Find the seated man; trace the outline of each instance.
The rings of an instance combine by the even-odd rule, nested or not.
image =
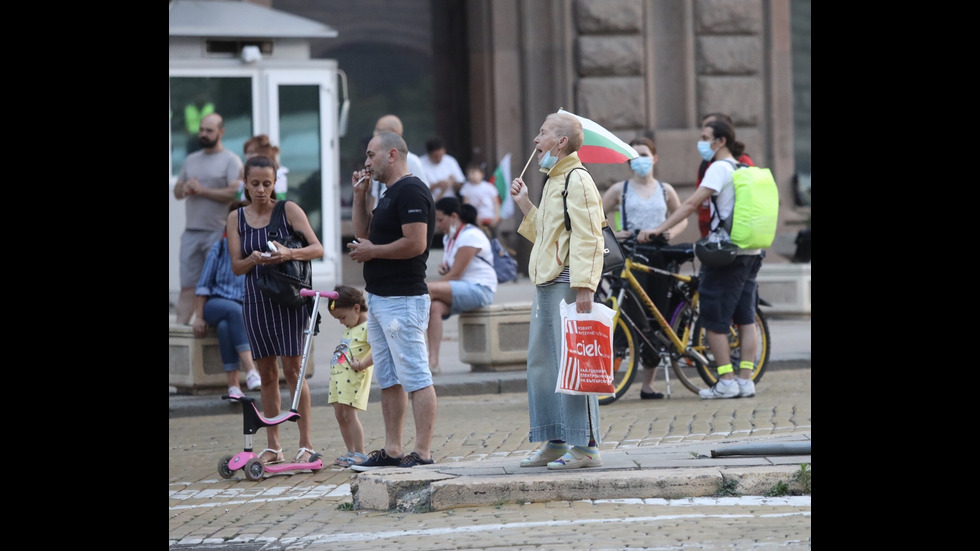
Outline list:
[[[444,197],[458,197],[458,192],[466,178],[457,160],[451,155],[446,152],[446,146],[440,137],[434,137],[426,142],[426,155],[419,158],[435,202]]]

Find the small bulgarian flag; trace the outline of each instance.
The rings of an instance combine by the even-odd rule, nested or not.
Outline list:
[[[500,162],[494,173],[489,180],[496,185],[501,202],[500,215],[501,219],[508,219],[513,215],[514,209],[514,204],[510,193],[511,169],[510,171],[511,153],[507,153]]]
[[[558,112],[569,114],[580,120],[584,131],[584,144],[577,153],[582,163],[617,164],[626,162],[639,156],[635,149],[598,124],[591,120],[559,108]]]

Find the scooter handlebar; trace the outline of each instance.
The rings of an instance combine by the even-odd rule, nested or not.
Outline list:
[[[339,298],[339,293],[335,291],[322,291],[307,289],[300,289],[300,295],[304,297],[314,297],[318,292],[320,296],[332,299],[335,299]]]

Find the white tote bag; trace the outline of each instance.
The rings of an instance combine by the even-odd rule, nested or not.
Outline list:
[[[613,310],[601,303],[593,303],[591,313],[578,313],[576,303],[566,304],[563,298],[561,305],[562,338],[561,361],[556,389],[558,393],[581,395],[605,395],[614,394],[613,379],[612,344],[613,340]]]

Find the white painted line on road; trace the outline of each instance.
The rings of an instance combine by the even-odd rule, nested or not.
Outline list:
[[[595,504],[607,503],[622,504],[634,504],[676,506],[684,507],[689,506],[776,506],[811,507],[811,496],[794,496],[776,497],[754,496],[743,496],[741,497],[702,497],[675,499],[653,498],[633,498],[590,500],[581,500]]]
[[[643,517],[580,519],[566,521],[554,520],[539,522],[493,524],[474,526],[457,526],[442,528],[363,533],[348,533],[313,535],[297,538],[282,538],[279,542],[288,545],[299,543],[305,545],[331,543],[364,542],[411,536],[431,536],[452,535],[457,536],[462,533],[475,533],[509,531],[525,532],[529,529],[540,528],[552,528],[564,526],[580,526],[603,523],[649,523],[682,520],[723,519],[769,518],[775,516],[785,517],[794,516],[810,517],[810,510],[797,512],[773,514],[720,514],[662,515]]]
[[[202,503],[172,506],[169,511],[239,505],[247,503],[258,503],[292,501],[304,499],[331,498],[343,498],[352,496],[350,485],[345,483],[341,485],[323,485],[307,488],[276,487],[260,490],[235,490],[231,489],[190,491],[171,493],[170,499],[178,500],[207,499],[208,503]],[[706,497],[675,499],[651,498],[634,498],[583,500],[579,501],[594,504],[637,504],[682,507],[723,506],[777,506],[810,507],[812,496],[789,496],[783,497],[744,496],[740,497]]]
[[[322,485],[306,488],[276,487],[258,490],[236,490],[232,489],[183,491],[170,494],[170,499],[180,500],[207,499],[208,503],[171,506],[170,511],[200,508],[209,508],[250,503],[259,503],[289,501],[330,497],[344,497],[351,496],[350,484],[341,485]]]

